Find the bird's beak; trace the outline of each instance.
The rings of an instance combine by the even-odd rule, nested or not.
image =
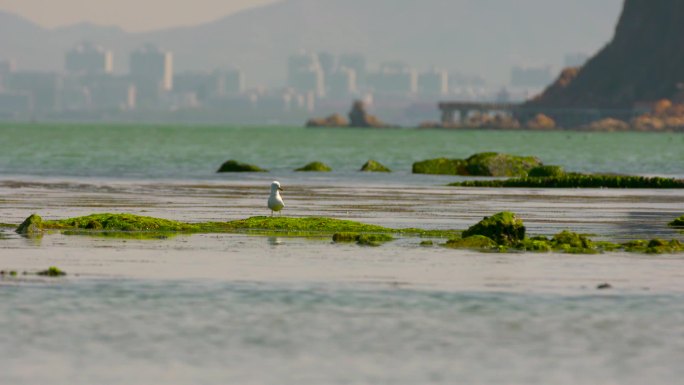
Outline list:
[[[280,191],[284,191],[284,189],[280,187],[277,189]]]

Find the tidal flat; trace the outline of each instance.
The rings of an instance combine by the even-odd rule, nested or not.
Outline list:
[[[50,221],[108,212],[155,217],[192,224],[233,221],[270,214],[265,205],[271,180],[279,180],[285,189],[283,218],[326,217],[395,229],[462,230],[495,213],[511,210],[524,221],[528,235],[549,237],[568,229],[598,241],[621,242],[637,239],[684,239],[681,228],[667,226],[684,211],[684,190],[485,188],[446,187],[461,177],[410,174],[412,162],[444,156],[459,158],[482,150],[534,155],[573,172],[599,172],[682,178],[682,135],[553,133],[371,131],[270,128],[100,127],[43,127],[0,125],[0,224],[0,261],[0,270],[18,273],[0,276],[0,381],[18,385],[66,384],[235,383],[246,384],[454,384],[674,384],[684,378],[681,355],[684,350],[684,259],[681,254],[637,254],[620,251],[589,255],[515,252],[491,253],[442,247],[445,238],[400,234],[376,247],[360,246],[355,234],[348,235],[352,242],[333,242],[331,235],[302,237],[278,232],[264,233],[161,234],[151,237],[107,237],[46,230],[41,236],[25,237],[14,232],[16,225],[35,212]],[[216,168],[229,158],[261,165],[271,172],[245,175],[215,174]],[[299,173],[292,170],[314,159],[331,165],[330,173]],[[391,168],[394,173],[361,173],[358,166],[374,158]],[[67,273],[63,276],[36,275],[52,267]]]

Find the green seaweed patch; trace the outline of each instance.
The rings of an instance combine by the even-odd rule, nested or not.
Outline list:
[[[263,169],[258,166],[250,164],[242,163],[235,160],[229,160],[224,162],[217,171],[217,173],[240,172],[267,172],[268,170]]]
[[[181,232],[166,232],[144,231],[104,231],[82,230],[62,230],[62,234],[69,236],[84,236],[115,239],[134,240],[164,240],[177,236]]]
[[[43,221],[41,217],[36,214],[32,214],[27,218],[19,225],[15,231],[19,234],[24,235],[36,235],[42,232],[43,225]]]
[[[434,246],[434,242],[431,240],[427,240],[420,242],[419,246],[420,245],[422,247],[430,247]]]
[[[528,173],[528,177],[540,178],[557,177],[561,177],[566,175],[565,171],[562,166],[548,165],[540,166],[531,169]]]
[[[424,160],[426,161],[415,162],[412,167],[412,172],[415,174],[442,175],[467,175],[467,161],[460,159],[436,158],[438,159]]]
[[[15,224],[4,223],[0,223],[0,228],[11,228],[16,229],[18,226]]]
[[[641,240],[632,241],[625,243],[622,245],[625,251],[630,252],[652,254],[671,254],[684,252],[684,246],[679,240],[670,240],[654,239],[649,241]]]
[[[321,162],[315,161],[317,162],[312,162],[302,167],[295,170],[297,172],[331,172],[332,168],[325,164]]]
[[[522,220],[518,219],[514,213],[508,212],[501,212],[490,217],[486,217],[480,222],[463,232],[462,237],[466,238],[478,235],[486,237],[492,240],[498,245],[507,246],[511,246],[525,239],[525,235],[526,229]]]
[[[553,249],[556,250],[561,250],[567,253],[576,254],[595,254],[600,252],[596,245],[586,236],[569,231],[566,231],[556,234],[550,242]]]
[[[229,232],[249,230],[257,230],[291,232],[330,233],[342,232],[394,233],[394,229],[347,220],[343,220],[321,217],[311,217],[299,218],[259,216],[246,219],[222,223],[218,222],[214,223],[208,223],[199,225],[203,232]]]
[[[413,174],[451,175],[476,176],[513,177],[524,177],[528,175],[528,172],[536,167],[542,166],[542,162],[538,158],[531,156],[520,156],[490,152],[485,152],[472,155],[467,159],[454,159],[442,158],[432,159],[413,163]]]
[[[674,227],[684,227],[684,216],[680,216],[682,217],[677,218],[671,222],[670,221],[669,226]]]
[[[53,266],[54,267],[50,267],[46,270],[37,272],[36,275],[40,276],[55,277],[60,277],[68,275],[65,272],[58,268]]]
[[[201,231],[201,226],[194,224],[189,224],[171,220],[128,214],[116,214],[105,213],[101,214],[94,214],[86,216],[59,220],[43,221],[42,225],[42,229],[72,230],[88,230],[104,232],[110,232],[114,231],[123,232],[153,232],[158,233],[181,232],[197,232]]]
[[[18,272],[13,270],[9,270],[7,271],[3,270],[1,271],[0,272],[0,277],[6,277],[4,276],[14,277],[18,276]]]
[[[555,177],[534,177],[516,178],[504,180],[486,180],[458,182],[449,184],[449,186],[464,187],[520,188],[636,188],[665,189],[684,188],[684,180],[671,178],[632,176],[608,175],[564,174],[566,175]]]
[[[462,249],[471,249],[488,250],[492,250],[498,248],[498,246],[496,242],[490,238],[482,235],[474,235],[463,238],[452,239],[448,241],[445,246],[449,248]]]
[[[395,240],[391,235],[387,234],[380,233],[376,234],[358,233],[343,232],[341,233],[335,233],[332,238],[335,243],[355,243],[362,246],[367,246],[376,247],[388,242]]]
[[[391,171],[389,168],[378,162],[374,160],[369,160],[364,164],[360,170],[362,172],[381,172],[390,173]]]

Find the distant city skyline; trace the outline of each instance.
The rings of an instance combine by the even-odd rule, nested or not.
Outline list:
[[[139,0],[56,0],[47,2],[43,0],[0,0],[0,10],[17,14],[45,28],[57,28],[85,22],[106,26],[116,26],[130,32],[141,32],[206,23],[237,12],[279,1],[279,0],[146,0],[143,7]]]

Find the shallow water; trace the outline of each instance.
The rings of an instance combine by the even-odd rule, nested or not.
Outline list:
[[[0,269],[20,271],[19,277],[0,279],[0,384],[139,384],[161,383],[318,384],[677,384],[684,375],[684,258],[680,255],[651,256],[622,253],[583,256],[554,254],[490,254],[417,245],[423,239],[404,237],[377,248],[333,244],[329,238],[297,238],[235,234],[195,234],[152,240],[73,236],[52,232],[38,238],[21,237],[8,228],[0,228]],[[150,128],[105,127],[1,128],[0,155],[0,223],[18,223],[34,212],[51,219],[105,212],[125,212],[192,222],[229,220],[268,214],[264,206],[269,182],[277,177],[284,185],[287,216],[327,216],[395,227],[462,230],[487,215],[509,209],[524,219],[530,234],[550,235],[565,229],[591,234],[594,239],[684,238],[666,223],[684,213],[684,190],[471,189],[443,187],[455,177],[415,176],[409,174],[411,160],[441,156],[466,156],[485,149],[537,155],[575,171],[599,171],[662,175],[684,175],[682,135],[551,133],[374,131],[324,131],[278,128]],[[258,163],[275,171],[262,175],[214,175],[213,170],[228,157]],[[339,171],[324,175],[298,174],[288,171],[310,160],[325,160]],[[400,171],[389,175],[361,174],[354,171],[371,156]],[[49,279],[20,275],[55,265],[70,273],[66,278]],[[595,288],[608,281],[614,289],[600,291]]]

